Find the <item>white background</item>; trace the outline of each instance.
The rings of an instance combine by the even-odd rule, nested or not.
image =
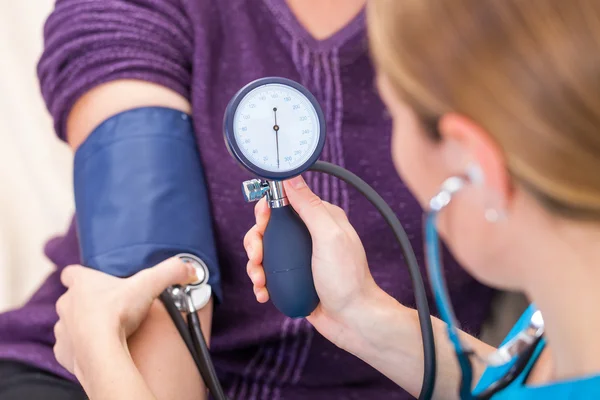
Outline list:
[[[54,137],[52,123],[41,98],[36,73],[36,64],[43,46],[42,31],[44,21],[53,6],[53,0],[0,0],[0,311],[18,305],[29,297],[51,270],[52,266],[43,254],[43,245],[48,238],[64,231],[69,221],[73,208],[71,185],[71,150]]]

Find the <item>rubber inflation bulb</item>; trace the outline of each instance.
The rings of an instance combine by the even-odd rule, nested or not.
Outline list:
[[[284,207],[271,209],[271,215],[263,237],[263,265],[266,277],[266,286],[271,300],[279,311],[291,318],[299,318],[309,316],[319,303],[319,299],[314,284],[312,270],[312,239],[308,230],[304,223],[291,206]]]

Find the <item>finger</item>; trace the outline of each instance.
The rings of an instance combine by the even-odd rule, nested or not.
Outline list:
[[[261,235],[265,233],[264,232],[268,223],[270,215],[270,209],[267,204],[266,198],[264,197],[255,205],[255,216],[257,228]]]
[[[255,286],[253,289],[256,298],[259,303],[266,303],[269,299],[269,295],[267,289],[264,287],[259,288]]]
[[[248,262],[247,267],[247,273],[252,282],[254,286],[263,287],[265,286],[266,282],[265,274],[262,265],[259,265]]]
[[[153,267],[143,270],[130,278],[132,283],[135,287],[134,292],[138,294],[143,293],[150,295],[153,299],[157,297],[166,289],[171,286],[179,284],[183,285],[197,280],[196,272],[191,263],[186,263],[177,257],[172,257]]]
[[[58,319],[60,320],[54,325],[53,329],[55,340],[56,341],[58,341],[61,336],[62,338],[62,332],[61,334],[62,329],[61,324],[62,326],[62,320]]]
[[[76,277],[84,267],[77,265],[72,265],[65,267],[61,273],[60,278],[63,285],[68,288],[76,281]]]
[[[243,241],[243,245],[247,252],[250,242],[250,234],[253,230],[257,229],[255,224],[245,235]]]
[[[311,191],[301,176],[298,176],[290,180],[284,182],[288,199],[293,207],[305,224],[313,236],[322,231],[326,231],[331,228],[332,224],[335,224],[327,210],[322,200]]]
[[[65,294],[60,297],[59,298],[56,303],[55,306],[56,311],[59,318],[65,316],[66,298],[66,294]]]
[[[345,211],[341,208],[337,206],[330,203],[323,201],[325,207],[337,225],[341,228],[348,234],[353,236],[357,234],[354,228],[351,224]]]
[[[65,359],[66,358],[64,355],[64,351],[62,351],[62,342],[56,341],[54,346],[53,347],[53,351],[55,358],[60,365],[67,369],[67,363]]]
[[[65,328],[60,319],[54,326],[55,345],[53,347],[53,352],[57,361],[61,365],[66,369],[71,372],[73,372],[73,366],[72,360],[70,356],[68,341],[68,336],[64,330]]]
[[[258,225],[254,225],[246,234],[244,237],[243,241],[244,249],[245,247],[247,253],[249,254],[250,247],[253,240],[257,235],[261,237],[262,237],[262,235],[259,231]]]
[[[255,264],[259,264],[262,263],[263,255],[263,237],[258,231],[255,227],[249,231],[246,235],[244,240],[247,254],[249,260]]]
[[[325,201],[323,201],[324,206],[327,211],[336,222],[340,220],[347,220],[347,216],[344,210],[341,208],[335,205]]]
[[[70,352],[66,349],[68,348],[66,342],[65,344],[63,340],[56,342],[53,348],[53,352],[56,359],[58,363],[62,366],[68,371],[73,374],[74,372],[74,364],[70,356]]]

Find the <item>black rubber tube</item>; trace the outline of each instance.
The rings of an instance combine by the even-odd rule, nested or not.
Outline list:
[[[192,334],[192,338],[195,350],[203,363],[203,371],[201,374],[205,383],[212,395],[217,400],[227,400],[227,398],[218,379],[218,377],[214,368],[208,347],[201,329],[201,325],[197,311],[194,311],[189,313],[187,317],[189,329]]]
[[[391,228],[399,243],[411,277],[422,337],[424,360],[423,381],[419,400],[428,400],[432,399],[436,377],[436,357],[434,336],[429,307],[423,279],[411,244],[400,222],[393,211],[380,195],[364,181],[353,173],[333,164],[319,161],[312,166],[311,170],[318,172],[326,173],[344,181],[354,187],[369,200],[380,213]],[[174,305],[169,295],[166,291],[161,298],[186,344],[194,358],[206,385],[216,400],[227,400],[217,378],[201,328],[197,313],[189,313],[188,322],[192,335],[188,331],[179,312]]]
[[[437,368],[436,361],[435,343],[431,318],[425,287],[420,269],[410,241],[395,213],[385,201],[373,188],[360,178],[346,169],[330,163],[318,161],[309,170],[325,173],[334,176],[351,185],[367,198],[380,213],[391,228],[399,243],[411,277],[422,337],[424,361],[423,381],[419,400],[428,400],[432,398],[435,385]]]
[[[199,319],[197,313],[192,313],[188,314],[188,323],[187,325],[180,312],[175,305],[168,291],[164,291],[160,296],[160,299],[164,305],[175,326],[191,354],[206,386],[213,397],[217,400],[228,400],[216,375],[210,354],[207,347],[205,339],[202,333]]]

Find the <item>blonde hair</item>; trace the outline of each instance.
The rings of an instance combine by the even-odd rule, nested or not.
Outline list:
[[[600,0],[371,0],[368,12],[371,46],[378,69],[386,75],[397,95],[411,106],[424,124],[430,124],[448,112],[455,112],[468,116],[489,132],[504,151],[508,168],[513,177],[553,211],[572,216],[600,218]]]

